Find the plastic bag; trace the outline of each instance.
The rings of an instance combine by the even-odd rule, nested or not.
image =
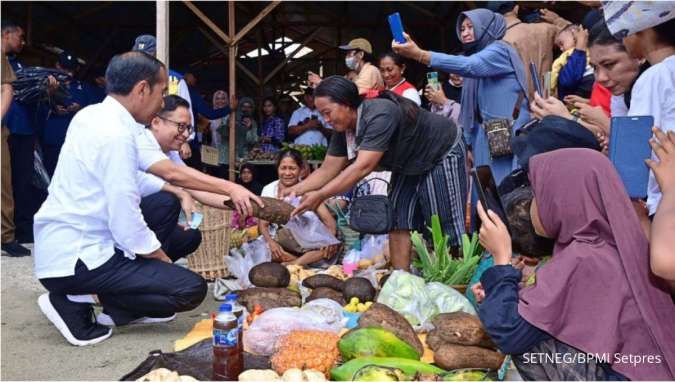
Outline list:
[[[328,323],[325,317],[318,313],[308,310],[302,310],[298,308],[276,308],[266,311],[255,320],[244,334],[244,349],[251,353],[268,356],[274,353],[277,340],[293,330],[315,330],[339,333],[340,329],[336,325],[332,325]]]
[[[382,235],[367,235],[363,237],[361,248],[361,259],[370,259],[372,260],[379,256],[384,256],[385,250],[388,245],[388,234]]]
[[[272,258],[271,253],[267,245],[260,236],[258,239],[243,244],[240,249],[232,249],[229,256],[225,256],[224,261],[231,275],[237,278],[237,284],[229,283],[227,285],[239,289],[230,289],[233,290],[239,290],[254,287],[248,278],[249,271],[256,265],[265,262],[270,262]]]
[[[164,368],[175,371],[181,375],[188,375],[200,380],[212,380],[212,363],[213,352],[211,338],[200,342],[182,351],[171,353],[164,353],[160,350],[154,350],[150,352],[147,358],[141,364],[128,374],[119,379],[125,381],[134,381],[144,376],[155,369]]]
[[[343,307],[338,303],[330,299],[323,298],[314,300],[302,306],[301,311],[310,311],[318,314],[324,317],[326,323],[332,327],[334,331],[340,331],[344,326],[347,320],[343,315]]]
[[[429,321],[437,312],[436,307],[427,294],[426,283],[422,278],[403,271],[397,270],[392,273],[378,295],[377,302],[384,304],[395,310],[406,318],[416,331],[429,330],[432,328]]]
[[[284,227],[290,231],[294,238],[301,247],[311,250],[321,248],[332,245],[340,244],[336,237],[330,233],[319,217],[315,213],[310,211],[298,216],[291,218]]]
[[[477,315],[476,311],[470,301],[458,291],[451,287],[438,282],[431,282],[426,285],[426,290],[429,297],[436,307],[438,313],[449,313],[461,311],[475,315]]]
[[[34,150],[34,169],[32,183],[35,187],[41,190],[47,190],[50,183],[50,177],[44,165],[42,158],[41,151],[38,146],[38,149]]]
[[[378,295],[377,302],[382,303],[397,311],[404,316],[416,331],[432,330],[431,319],[440,313],[447,313],[462,311],[475,315],[476,311],[471,304],[463,295],[452,288],[443,284],[434,282],[427,284],[422,278],[403,271],[393,271]]]

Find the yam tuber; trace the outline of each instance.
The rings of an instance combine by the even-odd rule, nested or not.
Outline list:
[[[495,351],[476,346],[469,346],[450,344],[447,343],[440,346],[434,353],[434,363],[440,367],[447,370],[470,368],[476,368],[499,369],[504,359],[504,355]]]

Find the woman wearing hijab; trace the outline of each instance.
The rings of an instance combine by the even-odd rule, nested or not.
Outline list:
[[[494,177],[497,182],[510,173],[513,166],[513,156],[509,155],[496,158],[491,157],[486,133],[480,125],[484,121],[497,118],[513,119],[514,114],[519,115],[513,129],[516,130],[530,118],[527,109],[527,81],[523,64],[516,50],[509,44],[501,40],[506,31],[506,23],[503,16],[486,9],[476,9],[462,13],[457,22],[456,33],[462,42],[466,56],[451,55],[435,52],[422,50],[406,35],[407,42],[403,44],[392,43],[393,50],[402,55],[443,71],[460,75],[464,78],[460,116],[460,124],[463,128],[466,142],[472,147],[474,165],[491,165]]]
[[[254,166],[250,164],[242,164],[240,168],[238,183],[256,195],[260,195],[262,191],[263,187],[261,183],[256,179],[256,174]]]
[[[244,97],[239,100],[237,110],[235,114],[236,121],[235,126],[235,139],[236,145],[235,158],[245,158],[250,147],[258,141],[258,126],[254,119],[254,103],[252,99],[248,97]],[[233,114],[229,114],[225,119],[223,124],[218,129],[221,142],[219,160],[221,164],[221,172],[226,178],[229,170],[229,119]]]
[[[219,148],[221,144],[221,138],[220,133],[218,133],[219,128],[224,124],[225,118],[218,118],[210,121],[211,136],[211,145],[214,147]],[[223,90],[217,90],[213,95],[212,102],[213,108],[216,109],[222,108],[229,105],[228,97],[228,93]]]
[[[516,366],[525,380],[675,380],[675,308],[664,284],[651,275],[649,265],[649,245],[616,170],[605,156],[593,150],[581,149],[563,149],[532,157],[529,164],[529,176],[534,196],[530,203],[529,216],[522,218],[537,235],[555,240],[552,258],[537,271],[535,284],[518,290],[521,273],[510,265],[512,244],[508,229],[495,213],[477,208],[483,224],[480,233],[480,242],[493,256],[496,265],[482,274],[481,281],[486,295],[479,309],[479,316],[487,332],[502,352],[512,355]],[[558,358],[577,361],[556,362]]]

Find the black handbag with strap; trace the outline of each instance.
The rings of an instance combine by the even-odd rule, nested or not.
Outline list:
[[[385,234],[390,232],[394,226],[393,208],[387,195],[363,195],[365,196],[356,197],[352,200],[350,214],[350,227],[357,232],[369,234]],[[356,195],[361,188],[373,180],[380,180],[385,182],[389,187],[389,182],[381,178],[371,178],[357,187],[354,193]]]

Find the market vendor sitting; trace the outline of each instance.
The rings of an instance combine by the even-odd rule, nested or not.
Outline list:
[[[339,244],[314,250],[305,250],[299,246],[288,229],[275,227],[268,222],[261,220],[259,224],[259,229],[270,249],[273,261],[297,265],[311,265],[322,267],[336,263]],[[303,165],[302,155],[296,150],[281,151],[276,162],[276,167],[279,179],[267,185],[263,189],[261,196],[282,199],[281,194],[284,190],[299,183]],[[315,211],[332,236],[336,234],[336,221],[325,206],[322,205]]]

